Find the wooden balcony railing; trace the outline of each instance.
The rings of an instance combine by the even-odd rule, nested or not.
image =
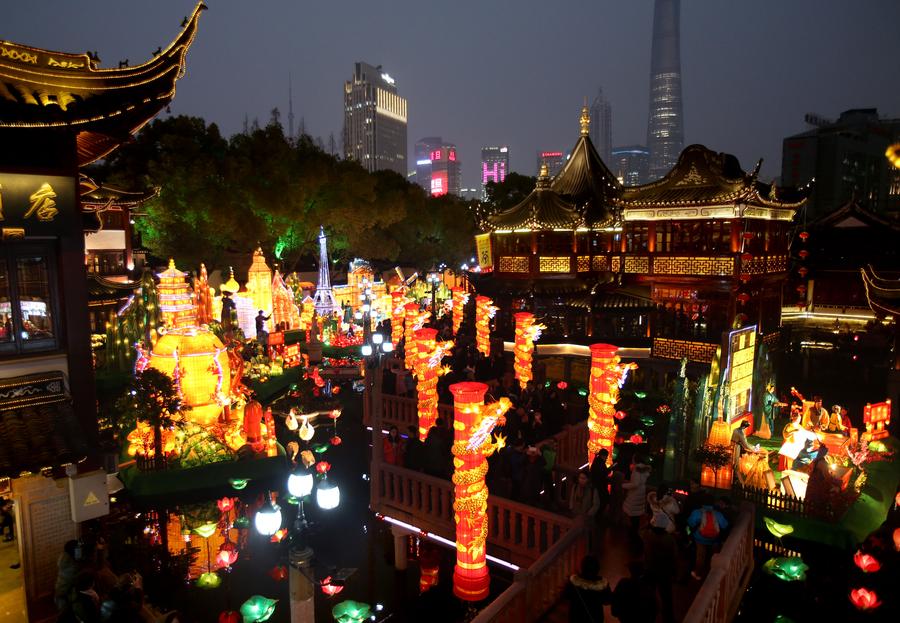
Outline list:
[[[404,435],[409,425],[418,426],[417,399],[387,394],[381,394],[382,403],[381,420],[382,428],[386,430],[393,426],[397,426],[400,432]],[[449,423],[453,423],[453,406],[438,404],[438,416],[442,418]],[[370,426],[369,415],[369,409],[364,411],[365,424]],[[366,400],[366,405],[370,402]]]
[[[373,466],[373,479],[377,485],[372,488],[371,508],[376,512],[396,518],[449,539],[455,539],[455,526],[453,508],[453,487],[452,482],[401,467],[383,463]],[[489,521],[488,552],[523,567],[533,563],[569,532],[575,523],[574,519],[493,495],[488,500],[487,512]]]
[[[713,556],[710,571],[685,616],[684,623],[728,623],[734,618],[750,579],[754,565],[753,550],[754,515],[755,509],[751,504],[743,503],[736,521],[720,552]]]
[[[589,435],[586,419],[575,424],[566,426],[563,430],[548,439],[535,444],[539,447],[549,444],[552,440],[556,441],[557,446],[556,465],[565,468],[570,471],[576,471],[587,462],[587,443]]]

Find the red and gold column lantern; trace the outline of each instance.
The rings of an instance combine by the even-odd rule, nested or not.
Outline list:
[[[424,442],[428,432],[437,419],[438,405],[437,379],[445,371],[441,367],[441,360],[450,353],[454,342],[449,341],[438,344],[436,340],[438,330],[425,328],[414,331],[416,358],[414,372],[417,379],[418,407],[418,428],[420,440]]]
[[[403,339],[404,333],[404,319],[405,311],[404,307],[408,302],[402,290],[396,290],[391,293],[391,340],[395,349],[399,347],[399,343]]]
[[[421,329],[430,316],[429,312],[420,311],[418,303],[411,302],[404,305],[404,333],[405,367],[414,372],[416,363],[416,343],[414,335],[415,331]]]
[[[480,601],[488,597],[490,580],[486,563],[486,543],[488,531],[487,509],[488,491],[484,480],[488,468],[486,458],[505,445],[502,436],[492,441],[491,430],[504,422],[504,414],[510,406],[509,400],[504,398],[490,405],[483,405],[483,398],[488,388],[485,383],[463,382],[451,385],[450,390],[454,397],[454,425],[455,437],[452,449],[455,470],[453,476],[455,499],[453,506],[456,525],[456,545],[457,559],[453,577],[454,593],[458,598],[468,601]]]
[[[515,378],[519,381],[520,387],[524,389],[529,381],[533,379],[532,368],[532,363],[534,348],[534,342],[538,340],[542,331],[545,327],[534,322],[534,315],[529,312],[514,313],[515,323],[514,366]]]
[[[469,294],[465,289],[456,287],[458,288],[452,288],[452,328],[454,337],[458,332],[463,319],[464,308],[469,298]]]
[[[617,432],[615,421],[615,406],[618,399],[618,384],[619,380],[617,347],[609,344],[593,344],[590,348],[591,353],[589,408],[588,428],[589,438],[587,443],[588,463],[592,463],[597,452],[605,448],[609,453],[609,461],[612,461],[614,440]]]
[[[476,296],[476,314],[475,318],[476,340],[476,347],[478,351],[486,357],[490,357],[490,321],[494,316],[498,308],[493,305],[493,301],[489,297],[481,296]]]

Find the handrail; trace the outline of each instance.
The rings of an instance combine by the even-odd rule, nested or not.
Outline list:
[[[520,571],[512,585],[478,613],[471,623],[503,623],[507,622],[528,623],[535,621],[545,614],[560,598],[569,575],[576,568],[586,550],[586,525],[583,517],[578,519],[564,536],[545,552],[527,569]]]
[[[538,449],[554,440],[557,444],[556,464],[571,470],[578,470],[586,463],[587,451],[587,443],[589,435],[587,427],[587,420],[583,420],[574,424],[565,426],[562,430],[551,437],[537,443]]]
[[[741,506],[741,511],[721,551],[713,556],[710,571],[685,616],[684,623],[729,623],[736,613],[754,566],[753,549],[753,537],[755,521],[755,506],[744,502]]]

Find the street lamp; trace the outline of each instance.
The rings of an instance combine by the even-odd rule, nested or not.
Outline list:
[[[428,272],[426,278],[427,282],[431,285],[431,309],[434,319],[437,320],[436,303],[436,293],[437,285],[440,281],[441,275],[437,268],[433,264],[432,267]]]
[[[264,536],[272,536],[280,529],[282,521],[282,515],[280,507],[270,500],[270,502],[258,510],[254,518],[254,524],[258,533]]]
[[[326,477],[319,485],[316,491],[316,500],[319,507],[324,510],[331,510],[338,507],[340,500],[340,491],[337,485],[328,481]]]
[[[291,473],[288,479],[287,486],[289,493],[296,498],[303,498],[309,495],[313,488],[313,477],[311,473],[304,471],[296,471]]]

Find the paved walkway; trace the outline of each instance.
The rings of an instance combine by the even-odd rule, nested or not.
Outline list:
[[[594,549],[600,559],[601,567],[601,575],[609,581],[610,585],[614,588],[622,578],[628,575],[627,566],[633,557],[629,551],[627,530],[623,527],[608,528],[600,545]],[[673,589],[675,620],[682,621],[701,583],[690,578],[687,567],[687,561],[682,559],[679,563],[678,577],[684,576],[688,578],[682,583],[676,582]],[[563,599],[547,614],[540,620],[546,623],[569,623],[569,602]],[[610,605],[604,607],[605,614],[603,622],[618,623],[618,619],[611,614]]]
[[[5,623],[27,623],[24,591],[21,569],[11,569],[9,566],[19,562],[19,558],[16,541],[6,542],[0,541],[0,619]]]

